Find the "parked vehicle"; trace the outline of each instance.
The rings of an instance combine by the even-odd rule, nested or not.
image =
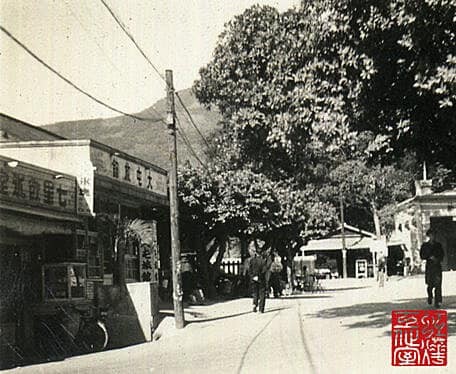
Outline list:
[[[334,279],[339,277],[339,274],[337,270],[332,270],[329,268],[316,268],[315,270],[315,274],[318,279]]]

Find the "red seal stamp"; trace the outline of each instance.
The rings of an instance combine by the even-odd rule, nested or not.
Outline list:
[[[447,312],[443,310],[400,310],[398,311],[392,311],[392,366],[447,366]]]

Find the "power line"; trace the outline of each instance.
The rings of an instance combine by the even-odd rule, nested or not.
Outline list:
[[[123,77],[125,77],[121,70],[117,67],[111,59],[106,53],[104,49],[90,31],[84,24],[81,20],[79,16],[74,12],[71,6],[68,2],[68,0],[65,0],[64,2],[67,8],[68,8],[72,15],[78,22],[87,35],[92,36],[95,43],[98,47],[100,51],[106,58],[109,62],[112,67]],[[152,107],[149,108],[159,117],[162,115],[157,110]],[[90,11],[91,10],[86,7],[86,13],[90,15]],[[96,23],[94,25],[98,26]],[[100,32],[100,28],[98,27],[98,28]],[[82,4],[84,7],[86,6]],[[127,81],[130,83],[128,80]]]
[[[182,139],[183,143],[197,161],[206,169],[208,168],[205,164],[197,154],[193,147],[192,146],[180,123],[179,119],[176,116],[176,121],[178,133]]]
[[[135,40],[131,33],[128,31],[126,27],[120,19],[114,12],[110,7],[104,0],[100,0],[114,19],[119,26],[133,43],[141,54],[145,58],[162,80],[166,82],[165,78],[160,72],[154,65],[141,48]]]
[[[116,15],[112,8],[107,4],[105,0],[100,0],[105,7],[116,22],[119,26],[133,43],[141,54],[147,61],[149,64],[162,80],[166,82],[164,77],[159,70],[152,62],[136,41],[131,33],[127,29],[127,28],[124,24],[120,19],[120,17]],[[196,124],[192,116],[180,97],[176,91],[175,94],[190,120],[191,123],[195,128],[198,133],[205,143],[208,149],[211,149],[208,142]]]
[[[123,76],[123,74],[121,70],[115,65],[109,56],[108,56],[103,48],[97,40],[81,20],[79,16],[74,12],[71,6],[68,1],[69,0],[65,0],[64,3],[67,8],[71,14],[77,21],[86,34],[92,37],[94,42],[97,46],[99,50],[106,58],[109,63],[119,74]]]
[[[166,122],[161,118],[147,118],[138,116],[125,112],[105,103],[92,95],[78,86],[60,73],[52,67],[39,57],[7,30],[7,29],[0,25],[0,30],[2,31],[11,39],[23,49],[37,61],[68,84],[78,91],[91,99],[101,105],[113,111],[118,113],[141,121],[156,122]]]
[[[183,102],[183,101],[180,96],[176,91],[175,93],[176,97],[177,97],[179,102],[184,109],[186,113],[189,118],[191,123],[194,127],[200,136],[203,140],[206,145],[206,146],[210,151],[210,146],[207,140],[202,133],[198,127],[193,119],[193,118],[189,111]]]
[[[176,114],[176,123],[178,128],[178,132],[183,140],[184,144],[197,161],[207,170],[207,166],[205,164],[200,158],[192,146],[182,127],[179,119]]]

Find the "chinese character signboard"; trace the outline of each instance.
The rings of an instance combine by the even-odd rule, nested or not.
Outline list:
[[[96,168],[96,173],[119,181],[120,182],[135,186],[140,188],[163,196],[167,196],[167,176],[165,171],[159,172],[160,168],[154,166],[133,158],[129,159],[126,155],[123,155],[118,152],[110,153],[105,150],[91,147],[90,152],[91,161]]]
[[[153,232],[153,240],[151,244],[142,244],[140,250],[140,260],[139,264],[140,270],[140,281],[146,282],[157,283],[158,281],[158,273],[160,265],[159,262],[159,255],[157,237],[156,226],[156,222],[152,220]]]
[[[86,172],[78,176],[77,180],[78,184],[77,209],[78,214],[83,215],[91,215],[93,211],[94,187],[94,183],[93,172],[87,170]]]
[[[75,178],[32,166],[24,163],[1,157],[0,172],[0,199],[6,202],[18,204],[25,206],[44,208],[69,213],[75,213],[76,207],[75,197],[76,191],[76,182]]]
[[[447,312],[442,310],[403,310],[403,311],[392,311],[392,366],[447,366]]]

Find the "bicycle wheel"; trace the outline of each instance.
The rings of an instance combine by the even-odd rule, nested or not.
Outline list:
[[[80,349],[82,353],[98,352],[106,348],[108,341],[108,335],[105,325],[100,321],[89,321],[85,322],[76,335],[75,342]]]

